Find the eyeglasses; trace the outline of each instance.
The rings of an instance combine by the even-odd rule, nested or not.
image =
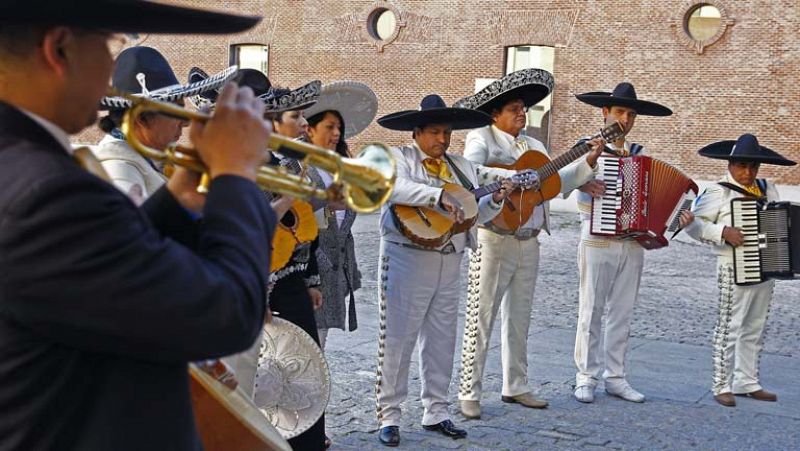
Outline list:
[[[522,113],[526,114],[528,113],[530,109],[529,107],[521,106],[516,106],[512,107],[507,107],[502,110],[507,111],[515,115],[518,115]]]

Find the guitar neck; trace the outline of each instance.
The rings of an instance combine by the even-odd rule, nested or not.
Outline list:
[[[493,193],[499,190],[502,186],[502,182],[495,182],[490,184],[481,186],[471,191],[474,196],[475,196],[476,200]]]
[[[591,149],[587,142],[583,142],[574,146],[568,151],[538,169],[540,180],[545,180],[556,173],[562,168],[589,152]]]

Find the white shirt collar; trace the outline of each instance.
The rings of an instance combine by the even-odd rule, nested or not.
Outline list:
[[[48,131],[57,142],[60,143],[65,150],[70,155],[72,155],[74,151],[70,142],[68,134],[55,124],[42,117],[24,109],[17,107],[19,110],[30,118],[43,128]]]
[[[515,142],[523,136],[521,134],[515,137],[508,133],[500,129],[494,125],[491,125],[491,128],[496,138],[503,141],[506,146],[510,146],[515,145]]]

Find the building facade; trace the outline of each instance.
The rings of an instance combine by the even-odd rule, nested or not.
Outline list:
[[[647,0],[623,2],[605,0],[443,1],[346,1],[332,2],[292,0],[281,2],[246,0],[214,1],[199,0],[174,3],[265,16],[255,29],[239,35],[186,37],[141,35],[136,42],[158,48],[166,55],[181,78],[194,66],[217,72],[233,61],[265,71],[274,84],[292,88],[315,78],[324,82],[347,79],[365,82],[375,90],[380,102],[379,115],[403,109],[415,109],[424,95],[438,92],[449,104],[513,69],[532,66],[550,69],[557,81],[550,104],[531,112],[532,133],[549,139],[552,154],[565,152],[578,138],[596,132],[602,126],[599,110],[577,101],[574,94],[590,91],[610,91],[619,81],[633,82],[640,97],[668,105],[676,114],[667,118],[638,117],[631,139],[644,144],[652,156],[670,161],[698,179],[712,180],[724,173],[724,163],[696,156],[699,148],[715,140],[735,139],[744,132],[755,133],[763,144],[795,160],[800,160],[800,55],[800,5],[794,0]],[[351,143],[351,148],[370,141],[398,144],[412,139],[410,134],[391,132],[374,124]],[[763,166],[761,174],[781,184],[800,185],[800,168]],[[451,149],[460,153],[465,133],[455,132]],[[84,142],[98,139],[95,132],[80,137]]]

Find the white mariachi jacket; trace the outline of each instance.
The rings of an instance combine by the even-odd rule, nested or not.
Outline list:
[[[131,189],[135,184],[142,188],[142,200],[146,199],[163,185],[167,179],[162,173],[157,170],[140,154],[136,151],[125,141],[114,137],[108,134],[92,150],[110,177],[114,185],[129,197]]]
[[[469,131],[466,138],[464,156],[471,161],[480,165],[512,164],[524,153],[528,150],[538,151],[550,157],[548,152],[543,143],[529,136],[521,135],[516,138],[492,125]],[[585,158],[581,158],[561,169],[558,173],[561,179],[561,193],[568,193],[594,178],[595,170],[587,164]],[[534,210],[534,214],[520,229],[533,228],[541,228],[549,233],[549,201],[543,204],[544,208]],[[481,166],[479,170],[479,179],[483,183],[492,175]],[[524,147],[519,147],[516,142],[518,138],[525,141]],[[537,215],[543,213],[543,217]]]
[[[433,208],[437,208],[442,191],[443,181],[429,175],[422,162],[427,157],[416,144],[398,147],[392,147],[391,151],[397,166],[397,176],[392,194],[388,202],[382,206],[380,223],[382,239],[391,242],[406,244],[412,244],[398,229],[390,207],[395,204]],[[448,153],[449,158],[476,188],[481,184],[490,183],[514,175],[517,171],[489,168],[479,168],[493,174],[487,182],[479,183],[478,174],[479,167],[461,156]],[[502,204],[493,203],[491,195],[487,195],[478,200],[478,223],[490,221],[501,211]],[[467,233],[454,236],[451,240],[457,252],[463,251],[465,247],[477,248],[476,226]],[[455,170],[449,167],[456,183],[460,183]]]
[[[691,209],[695,216],[695,220],[684,229],[689,236],[703,243],[712,245],[717,256],[727,258],[733,258],[733,247],[727,244],[722,237],[722,233],[725,226],[731,226],[731,199],[746,197],[745,195],[715,183],[708,186],[702,194],[695,199]],[[779,196],[774,184],[766,181],[766,189],[767,201],[779,201]],[[742,187],[727,173],[721,181]]]

